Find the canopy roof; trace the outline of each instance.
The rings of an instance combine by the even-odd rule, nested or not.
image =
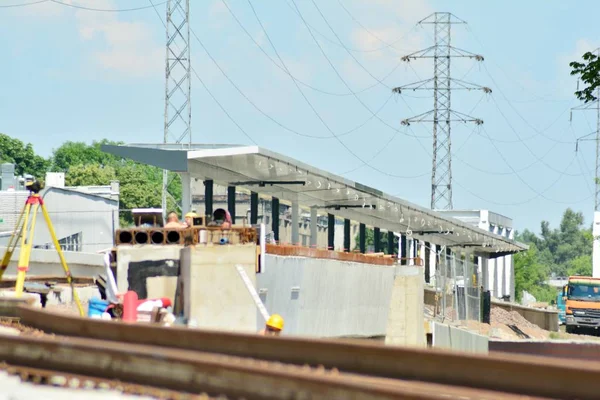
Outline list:
[[[212,179],[215,183],[226,186],[235,186],[288,201],[297,201],[301,207],[318,207],[338,216],[383,229],[399,233],[435,244],[467,249],[492,258],[526,250],[528,246],[506,238],[387,194],[374,188],[355,182],[308,165],[293,159],[257,146],[223,145],[195,145],[151,144],[131,144],[121,146],[103,145],[102,150],[111,154],[176,172],[189,172],[192,178]]]

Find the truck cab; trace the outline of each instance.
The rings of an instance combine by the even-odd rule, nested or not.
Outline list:
[[[563,289],[563,296],[565,299],[565,319],[566,331],[569,333],[574,333],[584,329],[594,329],[597,335],[600,324],[600,278],[596,278],[579,276],[573,276],[568,278],[568,283]]]

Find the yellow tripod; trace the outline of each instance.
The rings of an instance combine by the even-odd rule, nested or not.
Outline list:
[[[0,266],[0,281],[8,266],[19,239],[21,239],[21,248],[18,262],[17,277],[15,288],[16,297],[21,297],[24,289],[26,274],[29,268],[30,255],[33,244],[35,225],[38,208],[42,208],[41,209],[55,248],[58,254],[69,285],[70,284],[73,298],[77,305],[80,315],[84,317],[84,311],[77,293],[75,290],[72,277],[65,258],[59,243],[49,215],[42,198],[39,194],[42,186],[36,181],[27,183],[30,194],[18,219],[15,229],[12,234]]]

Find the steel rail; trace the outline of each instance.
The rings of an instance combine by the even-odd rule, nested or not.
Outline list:
[[[336,368],[343,372],[387,378],[419,381],[540,397],[559,398],[597,399],[600,392],[600,363],[583,361],[569,364],[551,358],[526,355],[513,355],[491,354],[487,356],[462,354],[447,351],[392,347],[379,344],[358,344],[325,340],[284,337],[274,337],[173,327],[157,327],[150,325],[94,320],[48,312],[27,307],[18,307],[22,323],[44,331],[67,336],[88,337],[135,344],[142,344],[214,353],[301,365],[321,365],[327,368]]]
[[[220,355],[134,344],[83,338],[38,338],[5,336],[0,341],[0,358],[8,364],[109,379],[118,379],[126,382],[192,393],[206,393],[210,395],[223,395],[235,398],[258,399],[324,399],[387,400],[400,398],[412,400],[428,400],[446,397],[443,393],[420,393],[400,385],[384,385],[352,379],[335,373],[323,374],[296,369],[274,368],[271,363],[245,362]]]

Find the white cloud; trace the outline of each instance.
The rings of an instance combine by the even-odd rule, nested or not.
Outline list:
[[[349,6],[345,7],[368,29],[368,31],[357,25],[352,32],[352,39],[355,45],[361,49],[367,51],[380,48],[387,48],[390,43],[395,50],[410,52],[422,48],[425,41],[426,34],[418,29],[412,29],[416,23],[431,14],[433,10],[425,0],[406,0],[402,1],[384,0],[373,0],[368,3],[368,7],[358,12],[358,8]],[[382,55],[381,51],[367,53],[374,57]],[[376,21],[369,25],[368,20]]]
[[[101,45],[94,43],[90,45],[89,59],[97,66],[106,71],[116,72],[125,76],[142,78],[152,76],[157,76],[163,73],[165,52],[162,44],[158,42],[152,28],[144,22],[130,22],[119,19],[119,15],[111,13],[96,13],[78,9],[75,13],[80,38],[86,42],[94,42],[100,38]],[[112,0],[94,0],[94,7],[101,8],[116,8]]]

